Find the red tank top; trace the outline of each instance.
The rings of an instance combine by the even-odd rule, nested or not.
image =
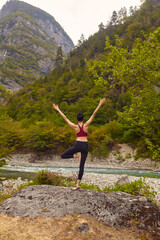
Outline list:
[[[77,137],[87,137],[87,133],[83,131],[83,124],[81,128],[79,125],[78,125],[80,129],[80,132],[77,133]]]

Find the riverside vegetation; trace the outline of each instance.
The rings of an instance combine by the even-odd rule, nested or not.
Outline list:
[[[25,152],[34,152],[38,155],[44,154],[58,154],[73,144],[75,136],[72,130],[67,127],[62,119],[52,110],[52,102],[56,102],[71,121],[76,122],[76,113],[80,111],[84,113],[86,121],[92,113],[96,104],[102,96],[106,97],[106,101],[104,105],[100,110],[89,131],[90,153],[99,157],[105,157],[117,142],[121,143],[126,142],[137,148],[137,157],[148,157],[155,161],[159,161],[160,151],[160,123],[159,119],[160,115],[160,43],[159,13],[160,9],[159,1],[147,0],[142,4],[141,8],[125,19],[123,15],[123,20],[118,22],[112,16],[112,20],[108,26],[100,29],[99,32],[87,40],[83,40],[69,55],[63,64],[61,63],[52,71],[47,75],[38,79],[32,84],[28,85],[15,94],[6,97],[7,101],[5,105],[0,105],[0,159],[2,159],[10,153],[14,151]],[[142,22],[145,27],[147,17],[148,28],[136,28],[138,21]],[[101,42],[101,50],[95,47]],[[100,41],[102,35],[108,37],[102,37],[103,41]],[[6,96],[2,88],[1,92]],[[102,42],[104,43],[102,51]],[[89,42],[91,47],[88,46]]]
[[[26,187],[33,185],[45,185],[43,184],[55,186],[71,187],[75,187],[77,180],[77,176],[72,175],[71,177],[64,177],[59,173],[54,173],[50,171],[46,170],[43,169],[34,175],[33,180],[19,185],[15,188],[13,188],[13,185],[11,181],[10,183],[10,187],[0,192],[0,203],[1,203],[6,199],[11,196],[18,191],[23,188]],[[154,200],[154,199],[156,195],[156,191],[152,188],[145,182],[145,178],[141,178],[139,179],[134,181],[123,185],[116,184],[113,187],[107,186],[105,188],[101,189],[98,185],[81,183],[81,188],[89,190],[98,191],[103,191],[108,193],[113,192],[119,192],[117,191],[128,193],[132,195],[137,195],[144,196],[155,202],[155,204],[157,204]]]

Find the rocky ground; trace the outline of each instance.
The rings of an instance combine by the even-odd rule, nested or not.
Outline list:
[[[111,152],[107,158],[98,158],[94,157],[94,159],[89,153],[86,162],[85,167],[91,168],[95,168],[122,169],[139,169],[143,170],[160,171],[160,163],[152,161],[149,159],[137,159],[136,156],[136,150],[135,150],[127,144],[118,144],[115,149]],[[73,159],[61,159],[60,156],[55,155],[49,156],[45,155],[38,158],[33,154],[29,153],[27,154],[12,154],[12,158],[10,160],[6,160],[8,164],[14,166],[35,166],[56,167],[77,167],[77,162]]]
[[[0,233],[1,240],[14,239],[41,239],[45,240],[52,239],[105,239],[126,240],[130,239],[137,240],[137,239],[156,240],[160,239],[160,213],[159,208],[145,198],[132,196],[124,193],[115,193],[107,194],[103,192],[94,192],[81,189],[77,190],[72,188],[68,188],[49,186],[33,186],[23,189],[5,201],[0,206],[0,218],[2,223]],[[154,171],[160,171],[160,165],[149,160],[135,160],[134,155],[134,151],[127,144],[119,145],[119,149],[111,153],[109,157],[105,159],[92,159],[89,154],[85,167],[98,168],[136,169],[142,169]],[[15,166],[30,166],[53,167],[78,167],[78,161],[73,159],[67,160],[63,160],[58,156],[45,156],[38,158],[31,154],[14,154],[8,164]],[[97,185],[101,188],[108,186],[112,186],[122,178],[129,182],[139,179],[137,177],[124,175],[88,173],[84,173],[82,182],[85,183]],[[144,180],[157,192],[156,201],[160,203],[160,179],[150,178]],[[1,191],[8,191],[24,182],[19,178],[15,180],[5,181],[1,187]],[[102,225],[97,229],[99,223],[94,221],[95,218],[101,220],[110,226],[114,226],[114,228],[107,227]],[[63,176],[67,177],[74,174],[71,172],[63,172]],[[12,226],[14,221],[16,227],[12,231],[6,226]],[[82,217],[85,222],[80,225],[78,216]],[[124,229],[115,230],[122,225],[128,227]],[[132,222],[137,228],[131,229],[129,227]],[[91,219],[86,221],[85,215],[91,216]],[[43,224],[49,234],[48,236],[45,229],[43,233],[43,231]],[[26,235],[22,234],[22,228],[24,228]],[[62,216],[58,220],[53,216]],[[9,217],[8,214],[19,217]],[[53,223],[56,229],[53,232]],[[59,229],[64,230],[56,232]],[[143,231],[140,232],[139,228]],[[33,224],[35,229],[33,230]]]
[[[5,200],[0,206],[0,213],[8,214],[14,216],[32,217],[33,218],[38,216],[53,217],[62,217],[68,214],[74,214],[76,213],[81,214],[95,218],[99,220],[103,220],[108,225],[118,228],[122,226],[128,227],[132,227],[132,222],[136,222],[136,225],[138,228],[147,230],[158,238],[160,237],[160,211],[158,207],[144,197],[136,196],[132,196],[128,194],[120,192],[109,193],[92,191],[82,189],[78,190],[71,188],[53,186],[45,185],[40,185],[38,186],[32,186],[22,189],[10,198]]]
[[[136,169],[156,171],[160,171],[160,164],[149,160],[150,159],[141,159],[135,160],[135,156],[136,152],[129,145],[125,144],[119,144],[116,149],[113,150],[107,158],[103,159],[96,158],[92,158],[90,154],[88,155],[85,166],[87,168],[99,168],[110,169],[114,168],[119,169]],[[29,152],[28,154],[13,154],[11,160],[7,160],[7,163],[12,166],[29,166],[38,167],[36,166],[45,167],[53,167],[58,168],[58,167],[62,168],[69,167],[78,167],[78,161],[74,159],[61,159],[60,156],[43,156],[39,158]],[[113,186],[123,175],[111,174],[84,173],[82,181],[84,183],[97,185],[101,188],[104,188],[106,186]],[[155,190],[157,194],[155,199],[160,206],[160,179],[152,178],[146,178],[146,183],[150,185],[151,188]],[[140,178],[138,177],[128,176],[128,181],[131,182]],[[74,173],[68,171],[61,173],[66,177],[70,176]],[[20,183],[19,182],[14,184],[15,186]]]

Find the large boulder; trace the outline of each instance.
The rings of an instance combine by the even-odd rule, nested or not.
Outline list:
[[[70,188],[60,187],[45,185],[40,185],[36,186],[32,186],[24,188],[15,194],[11,197],[5,200],[0,206],[0,212],[7,214],[10,214],[14,216],[28,216],[33,217],[41,215],[44,216],[63,216],[67,214],[78,213],[92,216],[100,220],[104,221],[108,224],[113,226],[118,227],[122,225],[126,226],[130,226],[132,222],[136,222],[137,226],[141,228],[150,229],[156,229],[156,231],[159,231],[160,216],[160,212],[159,208],[155,205],[148,199],[144,197],[138,196],[133,196],[125,193],[119,192],[108,193],[85,190],[81,189],[77,190]]]

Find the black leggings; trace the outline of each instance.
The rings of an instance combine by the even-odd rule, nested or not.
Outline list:
[[[81,160],[79,170],[78,179],[81,180],[84,172],[84,167],[85,163],[88,153],[88,142],[76,141],[74,146],[65,151],[61,156],[61,158],[65,159],[66,158],[73,158],[73,155],[78,152],[81,152]]]

